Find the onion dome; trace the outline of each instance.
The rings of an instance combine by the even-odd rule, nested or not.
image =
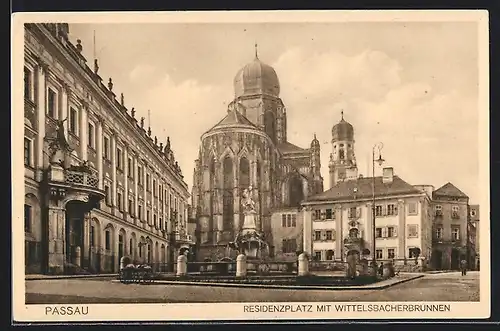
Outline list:
[[[346,121],[344,119],[343,114],[343,110],[341,113],[341,121],[337,124],[333,126],[332,131],[332,140],[334,141],[349,140],[353,140],[354,138],[354,130],[352,125]]]
[[[270,66],[259,60],[256,48],[254,60],[238,71],[234,79],[234,89],[236,98],[247,95],[266,94],[278,97],[280,92],[280,86],[278,77],[275,70]]]

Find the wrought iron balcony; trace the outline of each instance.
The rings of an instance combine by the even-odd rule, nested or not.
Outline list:
[[[90,173],[77,171],[73,170],[65,170],[65,183],[72,185],[76,185],[87,186],[94,188],[98,188],[98,177],[95,175]]]

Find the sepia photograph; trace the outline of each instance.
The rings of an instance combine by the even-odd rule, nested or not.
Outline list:
[[[462,317],[489,316],[489,226],[488,13],[482,11],[373,13],[369,12],[306,12],[149,13],[41,14],[16,16],[14,30],[13,125],[13,298],[22,318],[34,320],[198,319],[315,318]],[[18,152],[24,137],[24,165]],[[179,304],[192,304],[190,311],[181,311]],[[18,107],[24,99],[24,120]]]

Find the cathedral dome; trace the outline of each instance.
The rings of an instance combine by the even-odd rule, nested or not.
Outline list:
[[[280,86],[278,77],[275,70],[270,66],[259,60],[256,52],[254,60],[238,71],[234,79],[234,83],[235,97],[257,94],[269,94],[278,98],[280,91]]]
[[[332,140],[336,141],[345,140],[353,140],[354,138],[354,130],[352,125],[343,119],[343,111],[341,117],[342,115],[341,121],[337,124],[333,126],[332,131]]]

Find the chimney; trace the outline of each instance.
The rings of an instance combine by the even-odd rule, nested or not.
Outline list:
[[[388,184],[393,182],[393,180],[394,172],[392,167],[386,167],[388,168],[383,168],[383,183]]]

